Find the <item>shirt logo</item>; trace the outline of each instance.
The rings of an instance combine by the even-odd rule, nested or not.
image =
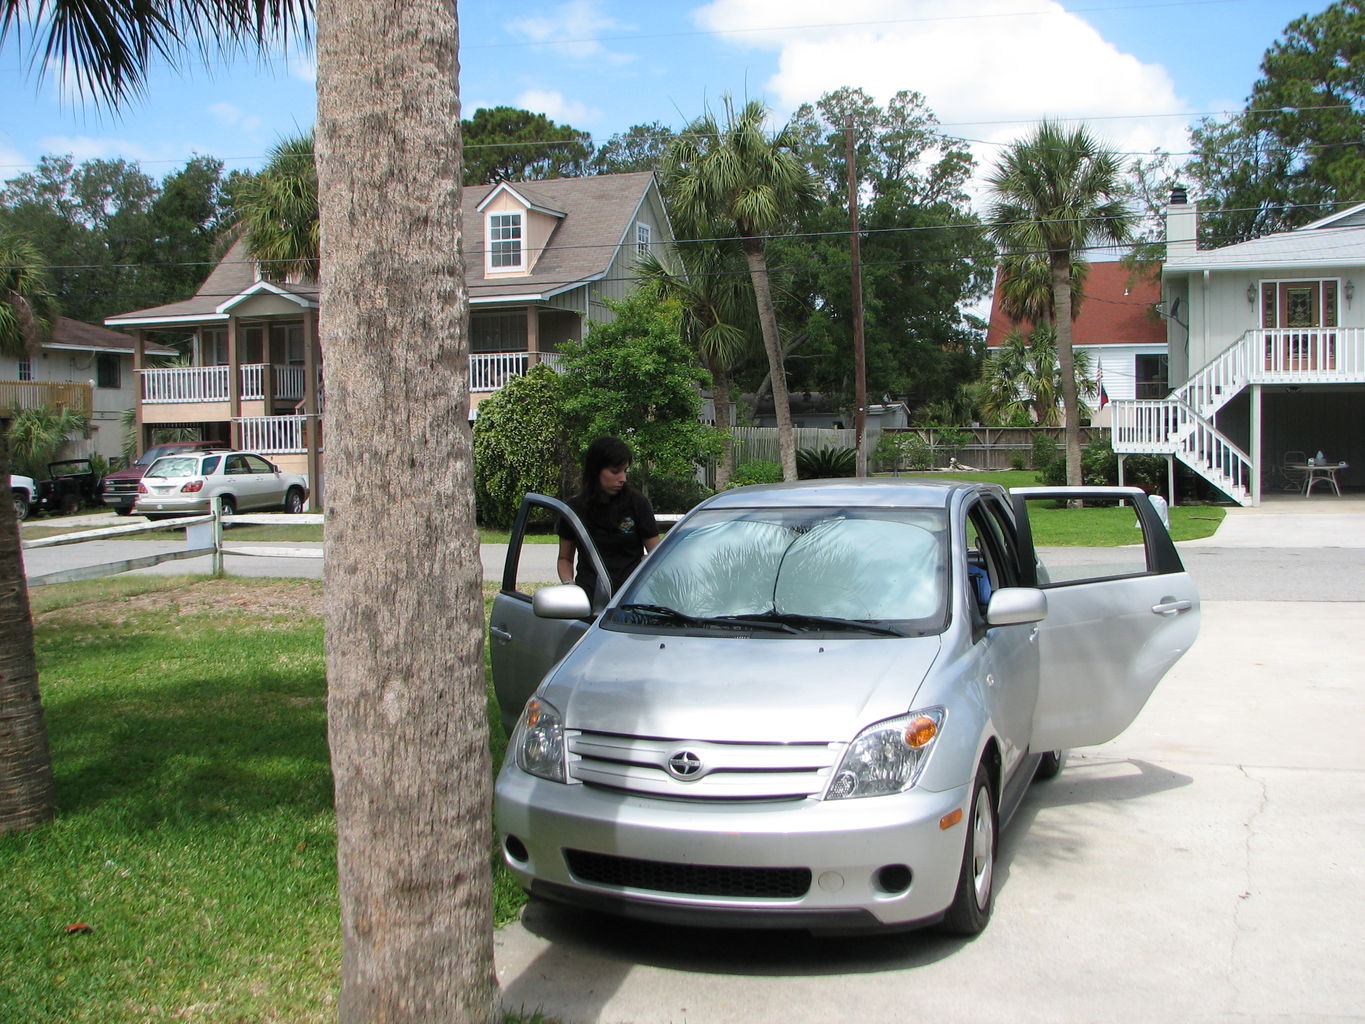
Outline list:
[[[618,527],[619,532],[623,534],[632,534],[635,530],[635,520],[631,517],[627,517],[621,521]]]

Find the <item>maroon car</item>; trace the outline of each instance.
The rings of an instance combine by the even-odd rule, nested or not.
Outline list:
[[[193,451],[229,450],[229,446],[217,441],[189,440],[163,443],[151,446],[133,463],[125,469],[111,472],[104,477],[101,498],[103,504],[122,516],[131,514],[138,494],[138,485],[146,470],[156,459],[164,455]]]

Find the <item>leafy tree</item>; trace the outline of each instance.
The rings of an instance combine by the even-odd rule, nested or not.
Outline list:
[[[679,330],[684,341],[696,352],[712,376],[716,420],[721,428],[722,449],[716,477],[717,490],[725,489],[733,471],[734,447],[728,428],[732,418],[731,370],[744,355],[760,347],[753,291],[739,246],[731,239],[692,239],[678,248],[681,269],[676,271],[664,265],[652,252],[640,260],[643,293],[676,305],[680,315]]]
[[[669,146],[675,137],[675,133],[668,127],[658,122],[633,125],[624,132],[613,135],[598,149],[592,159],[592,169],[595,174],[606,174],[645,171],[658,171],[662,166]]]
[[[499,528],[511,527],[522,498],[528,491],[560,496],[572,487],[572,460],[566,444],[567,425],[562,408],[562,378],[546,364],[539,364],[480,402],[473,430],[475,503],[481,522]]]
[[[793,387],[853,398],[852,294],[848,235],[846,127],[853,128],[860,194],[860,213],[867,392],[910,396],[915,405],[947,399],[960,383],[976,378],[980,363],[980,335],[958,311],[961,305],[986,293],[993,253],[970,206],[965,188],[974,166],[966,146],[945,136],[921,94],[902,90],[881,108],[861,89],[844,87],[796,110],[791,127],[801,140],[797,151],[817,184],[818,201],[801,219],[795,235],[771,242],[771,263],[787,272],[784,321],[791,326],[788,363]]]
[[[45,719],[41,702],[27,590],[21,557],[18,524],[13,514],[0,516],[0,834],[39,826],[52,817],[54,790]],[[45,259],[30,241],[0,230],[0,353],[18,357],[50,338],[56,307],[44,269]],[[10,470],[8,445],[0,439],[0,480],[8,479]]]
[[[70,409],[41,406],[19,410],[6,428],[6,438],[12,458],[13,471],[39,479],[46,478],[48,464],[54,460],[71,435],[85,433],[89,427],[89,417],[85,413]]]
[[[986,413],[1001,422],[1030,422],[1045,426],[1060,426],[1064,417],[1061,402],[1062,390],[1055,331],[1050,324],[1037,325],[1029,336],[1016,328],[1007,335],[1000,349],[988,357],[983,376],[982,408]],[[1090,376],[1090,354],[1084,349],[1074,352],[1075,389],[1079,396],[1089,396],[1097,391],[1098,385]],[[1092,415],[1089,407],[1082,399],[1080,408],[1082,417]]]
[[[267,267],[270,275],[282,280],[289,276],[317,279],[320,259],[317,168],[314,153],[314,132],[310,130],[283,140],[273,147],[263,169],[241,187],[238,207],[249,251]]]
[[[1208,246],[1224,245],[1300,225],[1365,198],[1365,154],[1360,143],[1365,130],[1365,8],[1359,0],[1339,0],[1320,12],[1296,18],[1267,50],[1244,110],[1226,119],[1204,119],[1191,134],[1195,155],[1187,168],[1199,184],[1201,196],[1201,241]]]
[[[679,334],[680,309],[676,303],[661,304],[648,295],[639,292],[624,300],[608,304],[617,318],[607,322],[593,322],[583,340],[561,345],[562,405],[571,427],[570,451],[581,451],[598,435],[618,435],[635,451],[636,465],[644,471],[643,485],[647,490],[649,475],[680,476],[692,472],[698,459],[716,453],[715,431],[699,423],[699,385],[707,383],[706,374],[697,368],[694,354]]]
[[[1127,206],[1118,156],[1100,145],[1084,126],[1069,130],[1054,122],[1043,121],[1032,135],[1015,144],[1002,158],[987,183],[993,197],[989,215],[992,236],[1007,255],[1045,254],[1052,272],[1053,322],[1056,336],[1067,453],[1067,480],[1073,484],[1081,484],[1080,404],[1076,386],[1075,359],[1072,343],[1071,268],[1075,256],[1093,241],[1122,242],[1128,237],[1132,216]]]
[[[462,122],[465,158],[464,182],[468,185],[574,176],[588,173],[593,152],[590,135],[566,125],[560,125],[542,114],[516,108],[500,106],[476,109],[472,119]]]
[[[763,131],[768,111],[756,100],[737,110],[729,97],[725,97],[726,121],[723,125],[709,111],[692,122],[670,147],[663,171],[666,194],[681,238],[712,237],[718,225],[729,225],[740,238],[754,291],[759,323],[771,379],[784,480],[798,479],[784,359],[766,257],[766,237],[790,226],[798,213],[815,198],[813,181],[794,152],[799,136],[789,126],[770,137]]]

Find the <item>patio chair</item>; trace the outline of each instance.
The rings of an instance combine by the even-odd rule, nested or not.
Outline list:
[[[1281,460],[1279,471],[1284,481],[1283,489],[1287,491],[1300,491],[1304,488],[1307,477],[1307,471],[1305,467],[1307,462],[1307,455],[1304,451],[1291,450],[1285,452]]]

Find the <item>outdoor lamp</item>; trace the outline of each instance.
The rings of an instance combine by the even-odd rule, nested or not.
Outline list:
[[[1257,290],[1255,283],[1252,283],[1248,285],[1246,293],[1248,303],[1253,304],[1256,302]]]

